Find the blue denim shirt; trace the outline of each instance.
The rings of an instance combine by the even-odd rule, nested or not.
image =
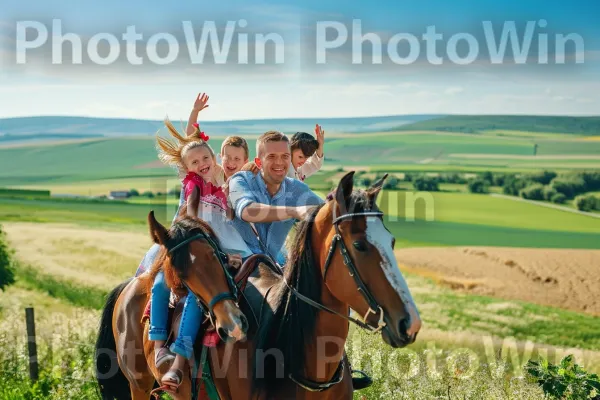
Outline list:
[[[254,254],[265,254],[249,224],[241,219],[242,211],[249,205],[254,202],[272,206],[305,206],[321,204],[325,202],[304,183],[298,180],[287,177],[283,181],[279,190],[274,196],[270,196],[261,173],[255,175],[249,171],[237,172],[229,181],[229,197],[232,206],[235,211],[234,225]],[[275,257],[282,266],[285,262],[285,250],[283,246],[287,236],[295,221],[293,218],[288,220],[254,224],[262,242],[267,248],[270,256]]]

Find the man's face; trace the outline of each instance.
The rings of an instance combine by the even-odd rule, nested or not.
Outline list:
[[[291,156],[289,143],[284,141],[278,141],[276,142],[267,142],[263,144],[262,153],[260,156],[260,167],[263,172],[263,175],[267,183],[281,183],[287,175],[290,164]]]

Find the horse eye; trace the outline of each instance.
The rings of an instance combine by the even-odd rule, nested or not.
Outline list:
[[[357,250],[361,252],[366,252],[368,248],[367,247],[366,243],[363,241],[356,241],[352,244],[355,248]]]

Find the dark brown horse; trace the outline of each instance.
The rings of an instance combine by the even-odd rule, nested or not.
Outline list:
[[[154,343],[148,339],[148,325],[142,322],[143,313],[150,297],[152,283],[160,267],[164,270],[168,285],[178,290],[180,295],[185,296],[187,287],[196,295],[220,336],[225,341],[245,339],[248,323],[236,303],[237,290],[226,267],[227,255],[220,250],[218,242],[211,228],[198,218],[186,216],[184,211],[179,219],[175,221],[169,230],[156,221],[152,212],[148,215],[151,237],[162,247],[150,272],[121,284],[110,293],[102,315],[96,349],[97,377],[103,399],[148,399],[154,386],[168,369],[168,363],[157,370],[154,364]],[[185,379],[174,398],[189,399],[191,395],[190,379]]]

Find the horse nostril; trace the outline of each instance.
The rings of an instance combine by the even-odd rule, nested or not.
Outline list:
[[[409,337],[408,336],[407,332],[410,326],[410,323],[409,318],[405,318],[401,320],[400,319],[398,329],[399,333],[407,337]]]
[[[245,334],[247,333],[249,325],[247,318],[246,319],[245,315],[241,315],[240,317],[241,327],[242,332]]]

